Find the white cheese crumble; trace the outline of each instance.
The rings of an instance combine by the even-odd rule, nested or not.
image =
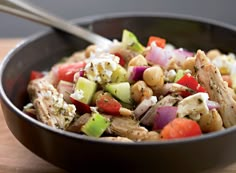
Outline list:
[[[107,83],[111,81],[111,77],[114,71],[118,68],[119,58],[119,57],[109,53],[103,53],[99,54],[91,54],[91,55],[86,66],[85,67],[85,72],[89,80],[91,80],[97,82],[101,84]]]
[[[172,69],[168,71],[166,71],[165,77],[166,75],[166,80],[172,82],[173,82],[176,76],[176,71]]]
[[[210,113],[209,112],[209,109],[207,105],[207,101],[209,97],[207,93],[196,93],[196,94],[189,96],[185,98],[181,101],[179,102],[178,107],[177,113],[178,117],[183,117],[188,116],[192,119],[195,120],[199,120],[201,116],[201,115]]]
[[[233,69],[233,65],[235,62],[235,56],[232,54],[227,55],[223,54],[224,55],[221,55],[213,59],[212,62],[216,67],[218,67],[222,75],[223,74],[230,74],[232,69]]]
[[[82,100],[80,99],[84,98],[84,91],[80,89],[79,90],[77,89],[76,88],[75,92],[70,95],[70,96],[76,100]]]
[[[155,105],[157,102],[157,97],[156,96],[152,96],[150,97],[151,105]]]

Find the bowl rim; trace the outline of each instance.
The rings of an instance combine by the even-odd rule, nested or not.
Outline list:
[[[12,49],[9,51],[0,64],[0,92],[1,102],[4,102],[6,106],[17,114],[26,121],[30,122],[32,126],[36,126],[42,128],[48,132],[64,136],[68,138],[83,140],[88,142],[109,144],[118,145],[131,145],[137,146],[142,145],[149,146],[178,145],[209,140],[209,139],[216,138],[236,132],[236,125],[221,131],[208,133],[200,136],[181,139],[172,140],[168,141],[162,140],[164,141],[151,141],[131,142],[133,143],[128,142],[110,141],[87,136],[54,128],[47,125],[31,117],[26,114],[21,110],[14,105],[7,96],[3,88],[3,73],[8,63],[14,56],[16,54],[22,49],[31,43],[44,36],[48,34],[55,32],[52,28],[50,28],[43,31],[36,33],[25,38],[20,42]],[[133,17],[151,17],[168,18],[180,20],[184,20],[203,23],[209,24],[225,28],[236,32],[236,26],[223,22],[212,19],[189,15],[183,14],[170,13],[156,12],[120,12],[118,13],[108,13],[96,15],[86,16],[70,20],[73,24],[93,24],[93,22],[100,21],[108,19],[120,18]]]

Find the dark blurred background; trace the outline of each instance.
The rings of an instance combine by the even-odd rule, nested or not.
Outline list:
[[[192,15],[202,17],[209,18],[231,24],[236,25],[236,13],[235,8],[236,4],[236,0],[30,0],[28,1],[38,5],[68,20],[80,17],[91,15],[95,15],[114,12],[146,11],[153,12],[168,12],[172,13]],[[0,37],[26,37],[37,32],[44,30],[46,27],[23,19],[0,12]]]

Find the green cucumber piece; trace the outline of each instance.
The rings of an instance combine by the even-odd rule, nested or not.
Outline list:
[[[142,53],[144,51],[144,47],[139,41],[135,35],[136,34],[134,34],[131,32],[125,29],[124,31],[123,29],[122,39],[122,43],[130,49],[137,52]]]
[[[109,120],[105,117],[98,113],[93,113],[92,115],[86,123],[82,126],[81,131],[85,133],[86,135],[94,137],[100,137],[104,132],[110,124]]]
[[[174,82],[176,82],[184,76],[184,70],[179,69],[176,74],[176,76],[174,80]]]
[[[111,78],[111,82],[113,83],[126,82],[128,81],[127,74],[127,70],[120,65],[118,65],[117,69],[114,71],[113,72]]]
[[[79,101],[86,104],[90,104],[90,103],[95,92],[97,88],[97,84],[93,81],[88,80],[88,79],[83,77],[79,77],[79,78],[76,83],[75,87],[75,91],[78,90],[76,91],[81,91],[83,92],[83,96],[82,98],[77,101]]]
[[[110,83],[105,86],[105,90],[112,94],[113,96],[123,102],[128,104],[132,104],[131,97],[130,86],[129,82],[123,82],[119,83]]]

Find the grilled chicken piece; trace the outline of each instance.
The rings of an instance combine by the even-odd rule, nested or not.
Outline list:
[[[195,93],[193,90],[185,86],[181,85],[177,83],[166,83],[166,85],[165,83],[163,87],[159,92],[161,93],[158,95],[165,95],[169,93],[179,93],[183,91],[187,91],[191,93]]]
[[[159,138],[160,138],[158,133],[154,131],[149,131],[145,128],[141,126],[140,126],[138,122],[130,118],[124,117],[113,117],[109,120],[111,120],[111,124],[107,131],[108,133],[123,137],[126,137],[134,141],[150,141],[159,140]]]
[[[74,119],[74,120],[66,130],[69,131],[79,133],[81,132],[81,129],[84,124],[86,124],[86,123],[89,119],[91,116],[91,114],[87,113],[83,114],[83,115],[79,117]]]
[[[103,139],[117,141],[126,141],[124,142],[133,141],[146,141],[157,140],[159,139],[159,135],[157,132],[153,131],[149,131],[145,128],[140,126],[138,122],[134,120],[129,117],[118,117],[107,115],[102,115],[109,119],[111,123],[105,133],[110,135],[114,135],[117,137],[102,137]],[[88,121],[91,116],[90,114],[84,114],[74,121],[67,129],[69,131],[80,133],[81,131],[82,126]]]
[[[46,78],[39,78],[41,79],[37,79],[30,82],[27,89],[33,104],[37,112],[37,119],[50,126],[62,129],[66,129],[72,121],[76,115],[76,110],[75,106],[71,104],[67,104],[63,99],[63,95],[58,93],[58,91],[54,88],[52,84],[48,82]]]
[[[220,105],[219,112],[223,120],[224,125],[225,127],[229,127],[235,125],[236,125],[236,103],[233,97],[232,93],[228,87],[227,83],[224,82],[220,73],[217,67],[210,63],[209,59],[207,57],[204,52],[199,50],[196,55],[196,61],[197,77],[200,83],[207,91],[211,100],[218,102]]]

